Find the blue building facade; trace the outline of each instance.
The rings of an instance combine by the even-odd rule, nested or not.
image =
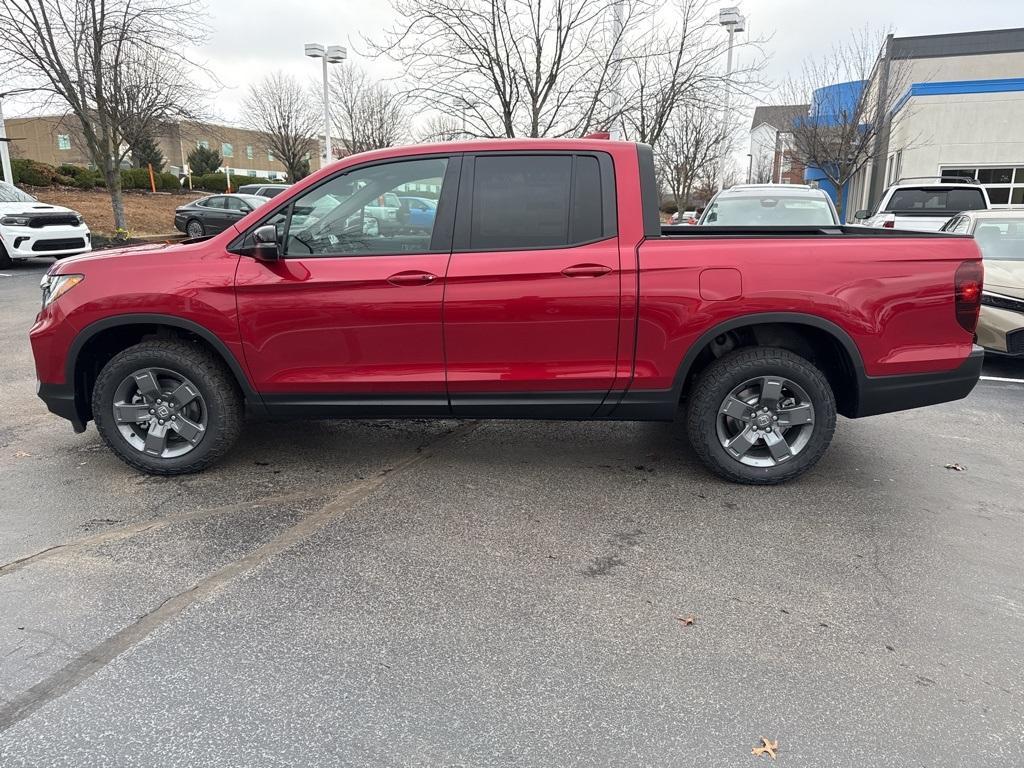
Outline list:
[[[825,86],[814,91],[807,120],[824,125],[833,125],[847,122],[856,109],[867,81],[857,80]],[[804,178],[807,183],[818,187],[830,195],[837,207],[845,211],[848,200],[848,192],[847,185],[837,190],[822,168],[808,166],[805,170]]]

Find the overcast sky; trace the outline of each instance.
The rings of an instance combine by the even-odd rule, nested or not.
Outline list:
[[[218,118],[228,122],[238,122],[242,97],[247,84],[278,68],[312,81],[319,76],[319,61],[303,57],[303,45],[307,41],[348,45],[351,57],[377,75],[395,74],[386,64],[360,56],[362,35],[378,36],[395,18],[386,0],[208,0],[211,34],[208,44],[199,54],[224,83],[224,89],[210,94],[210,107]],[[748,35],[771,37],[765,52],[769,54],[768,80],[780,81],[796,70],[807,54],[825,50],[866,24],[876,28],[891,26],[897,35],[905,36],[1024,26],[1024,0],[789,0],[723,0],[722,5],[738,4],[748,18]],[[12,101],[4,106],[8,117],[31,112],[32,103]]]

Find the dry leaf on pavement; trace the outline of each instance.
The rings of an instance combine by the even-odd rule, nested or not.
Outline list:
[[[693,614],[689,614],[685,616],[677,616],[676,619],[678,621],[684,626],[690,626],[695,624],[695,617]]]
[[[945,464],[945,468],[960,472],[965,471],[966,467],[958,463]]]
[[[776,759],[776,751],[778,748],[778,740],[770,741],[766,737],[761,737],[762,746],[752,748],[752,755],[759,757],[767,753],[772,759]]]

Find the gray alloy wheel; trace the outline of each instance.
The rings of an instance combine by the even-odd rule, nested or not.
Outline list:
[[[719,406],[716,427],[718,440],[729,455],[740,463],[753,467],[771,467],[793,459],[807,447],[813,433],[815,416],[813,404],[804,389],[790,379],[780,376],[760,376],[748,380],[733,388]]]
[[[178,458],[192,451],[199,445],[206,433],[209,417],[207,406],[198,388],[185,375],[168,369],[151,367],[137,370],[122,380],[115,391],[113,402],[113,416],[117,429],[126,442],[136,450],[148,456],[159,458]]]
[[[203,224],[194,218],[187,223],[186,228],[187,235],[191,238],[198,238],[204,236],[205,232]]]

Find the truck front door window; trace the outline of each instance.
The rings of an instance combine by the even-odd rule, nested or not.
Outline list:
[[[355,256],[405,252],[420,253],[429,251],[433,228],[433,220],[413,231],[405,231],[400,226],[399,214],[401,205],[396,191],[410,184],[431,184],[441,188],[448,161],[444,157],[391,163],[360,169],[336,177],[301,196],[292,205],[286,232],[284,251],[285,257]],[[288,214],[269,223],[279,224]]]

